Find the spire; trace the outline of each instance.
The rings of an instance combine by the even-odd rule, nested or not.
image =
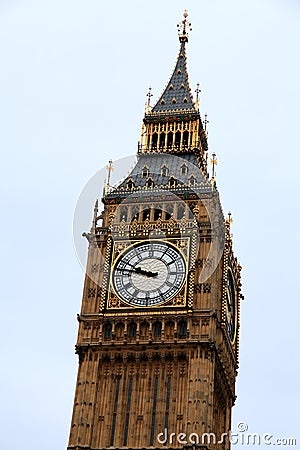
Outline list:
[[[178,30],[180,45],[179,53],[177,59],[173,72],[167,85],[159,99],[152,109],[150,103],[152,95],[151,89],[149,89],[142,129],[141,138],[138,144],[138,155],[145,153],[165,153],[178,155],[184,155],[191,154],[197,156],[197,162],[203,173],[207,177],[207,158],[206,153],[208,149],[207,136],[202,124],[199,108],[199,102],[200,84],[197,85],[196,94],[196,103],[194,102],[191,90],[189,84],[186,60],[186,45],[188,41],[188,33],[191,29],[191,25],[187,20],[188,15],[185,9],[182,22],[178,26]]]
[[[152,109],[151,114],[155,113],[180,112],[186,111],[187,112],[196,112],[196,109],[189,84],[186,62],[186,44],[188,41],[188,35],[187,30],[190,29],[191,24],[187,20],[188,13],[186,9],[183,15],[184,17],[183,21],[177,25],[179,34],[180,48],[175,68],[167,85],[164,91],[154,107]]]

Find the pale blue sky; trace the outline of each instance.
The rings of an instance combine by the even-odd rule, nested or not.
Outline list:
[[[151,84],[155,99],[166,84],[176,59],[178,48],[176,25],[184,8],[188,8],[193,28],[188,46],[188,65],[192,90],[201,82],[201,112],[209,115],[209,145],[218,155],[217,175],[224,211],[232,210],[235,251],[243,267],[243,292],[240,371],[237,383],[237,400],[233,416],[233,430],[238,422],[245,421],[253,432],[269,432],[277,437],[297,437],[299,409],[299,273],[299,78],[300,5],[298,0],[225,0],[196,1],[188,0],[140,1],[66,0],[38,1],[0,0],[0,146],[2,158],[1,193],[2,302],[1,329],[1,420],[2,426],[1,449],[48,450],[65,448],[68,437],[78,359],[73,352],[77,330],[76,314],[80,308],[84,275],[75,255],[72,239],[72,221],[76,200],[84,184],[111,158],[115,160],[135,153],[140,132],[146,92]]]

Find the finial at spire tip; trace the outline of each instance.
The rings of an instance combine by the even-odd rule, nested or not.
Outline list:
[[[183,15],[184,19],[177,25],[178,29],[179,37],[180,42],[188,42],[188,35],[187,30],[192,32],[191,23],[187,21],[188,13],[189,12],[185,9],[183,13]]]

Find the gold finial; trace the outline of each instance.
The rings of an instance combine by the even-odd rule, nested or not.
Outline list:
[[[217,161],[216,154],[214,153],[212,153],[212,157],[210,163],[211,161],[212,167],[212,177],[214,180],[216,175],[215,170],[215,166],[217,165]]]
[[[95,203],[94,210],[93,220],[91,229],[91,233],[95,233],[97,224],[98,208],[98,198]]]
[[[108,193],[110,188],[110,183],[111,173],[114,169],[113,168],[113,161],[110,159],[108,163],[110,163],[106,166],[107,172],[108,170],[107,181],[105,183],[105,189],[106,193]]]
[[[191,23],[187,21],[188,13],[189,12],[185,9],[183,13],[183,15],[184,19],[178,24],[177,25],[179,36],[180,43],[181,42],[187,42],[188,40],[188,35],[187,30],[192,32]]]
[[[200,85],[201,84],[197,83],[197,87],[195,91],[196,93],[196,108],[200,109],[199,108],[199,95],[201,92]]]
[[[232,215],[230,211],[229,210],[228,215],[225,221],[226,226],[230,229],[231,224],[233,221]]]
[[[151,98],[153,95],[151,92],[152,89],[150,85],[149,90],[147,94],[148,100],[148,102],[147,103],[150,108],[150,102]]]
[[[150,107],[151,98],[153,95],[151,91],[152,91],[152,89],[150,86],[147,94],[148,99],[147,102],[147,104],[145,106],[145,110],[146,114],[150,113],[151,111],[151,105]]]
[[[207,131],[207,125],[209,122],[208,118],[207,120],[208,115],[206,114],[205,113],[205,118],[203,124],[204,122],[204,129],[207,134],[208,134]]]

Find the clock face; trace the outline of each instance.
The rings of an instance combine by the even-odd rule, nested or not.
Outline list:
[[[226,302],[226,323],[228,332],[231,340],[233,341],[235,336],[235,327],[236,323],[235,318],[235,292],[233,280],[231,272],[232,271],[228,271],[227,278]]]
[[[153,241],[141,242],[131,247],[121,254],[115,263],[112,275],[112,281],[114,289],[120,298],[132,305],[139,307],[150,307],[158,305],[165,302],[175,296],[179,291],[184,283],[186,275],[186,263],[181,253],[172,245],[165,241]]]

